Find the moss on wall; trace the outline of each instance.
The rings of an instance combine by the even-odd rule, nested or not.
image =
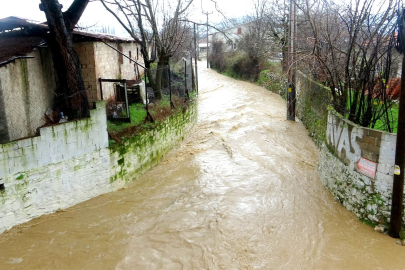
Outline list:
[[[297,72],[297,88],[299,95],[296,106],[297,115],[304,124],[309,132],[310,135],[318,146],[326,141],[327,120],[328,114],[328,107],[330,104],[330,92],[329,88],[325,87],[309,78],[304,74],[300,72]]]
[[[131,181],[146,170],[156,165],[179,141],[183,139],[186,133],[190,131],[197,118],[197,101],[190,103],[188,108],[180,111],[162,121],[147,126],[140,132],[128,138],[126,138],[120,143],[114,143],[109,146],[112,155],[116,157],[116,164],[111,164],[112,169],[116,171],[110,178],[110,183],[120,180],[127,182]]]

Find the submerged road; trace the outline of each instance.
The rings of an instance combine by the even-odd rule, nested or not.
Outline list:
[[[280,97],[250,83],[234,80],[223,76],[204,68],[200,71],[199,120],[191,134],[157,166],[143,175],[126,189],[103,195],[52,215],[44,216],[13,228],[0,236],[0,269],[405,269],[405,248],[395,244],[396,240],[377,232],[358,221],[354,215],[341,206],[323,186],[317,173],[318,151],[302,124],[285,120],[285,103]]]

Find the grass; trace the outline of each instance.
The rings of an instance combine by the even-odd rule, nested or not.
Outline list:
[[[392,129],[392,133],[397,133],[397,121],[398,117],[399,105],[396,103],[392,103],[390,108],[388,110],[388,114],[390,115],[391,121],[390,125]],[[386,126],[385,118],[384,116],[379,119],[375,123],[374,127],[368,127],[378,130],[385,131],[389,132]],[[373,106],[377,106],[375,109],[378,111],[383,110],[382,106],[384,106],[384,105],[381,100],[377,99],[372,99]],[[350,100],[348,100],[347,103],[347,109],[350,110]],[[349,119],[349,117],[348,113],[347,115],[346,113],[345,118]]]
[[[130,113],[131,123],[127,123],[112,121],[108,120],[107,123],[107,129],[109,132],[118,133],[127,128],[135,126],[140,124],[145,119],[147,114],[146,113],[145,105],[141,104],[133,104],[129,107]]]
[[[285,99],[286,89],[286,79],[284,75],[282,74],[282,70],[281,63],[273,62],[272,63],[268,63],[267,69],[263,70],[259,73],[259,76],[257,81],[256,84],[264,87],[268,90],[275,93],[279,94],[283,99]]]
[[[131,123],[127,123],[107,120],[107,129],[110,139],[109,141],[110,145],[116,143],[120,143],[122,139],[126,138],[143,130],[152,128],[154,123],[147,121],[147,114],[146,109],[144,104],[133,104],[129,107],[130,113]],[[164,96],[161,100],[155,103],[150,103],[148,106],[148,110],[154,121],[161,121],[170,116],[176,113],[177,111],[182,110],[187,107],[187,99],[176,96],[172,96],[172,102],[175,107],[174,109],[171,108],[170,101],[168,96]],[[191,97],[193,95],[195,96],[196,94],[191,93]]]
[[[398,121],[397,123],[399,111],[399,105],[397,104],[393,104],[391,108],[389,114],[391,111],[393,121],[392,121],[391,125],[393,128],[392,134],[393,133],[397,133],[397,127]],[[385,124],[380,118],[376,123],[374,127],[374,129],[385,131],[386,131]]]
[[[270,78],[266,75],[271,71],[268,69],[266,69],[264,70],[259,73],[259,77],[256,83],[258,85],[263,85],[267,83],[268,83],[269,79]]]

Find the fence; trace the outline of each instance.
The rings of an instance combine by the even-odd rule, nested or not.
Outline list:
[[[135,104],[144,104],[148,120],[153,122],[156,114],[156,107],[159,107],[162,112],[183,106],[197,88],[197,80],[196,71],[192,59],[183,59],[177,63],[166,65],[158,66],[154,68],[145,69],[145,76],[140,80],[99,78],[101,100],[107,100],[106,105],[107,118],[111,121],[131,122],[130,107]],[[105,97],[102,92],[107,92],[111,95]],[[106,87],[113,88],[109,90],[106,90]]]

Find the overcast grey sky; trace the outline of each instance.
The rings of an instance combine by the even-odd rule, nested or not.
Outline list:
[[[40,0],[0,0],[0,18],[11,16],[15,16],[40,21],[45,21],[45,14],[39,10],[39,6]],[[97,1],[93,2],[90,2],[79,23],[80,25],[85,26],[93,25],[97,23],[99,25],[111,25],[116,28],[121,28],[112,15],[106,11],[102,5]],[[216,0],[218,7],[227,18],[238,17],[245,15],[252,0]],[[215,12],[210,17],[210,21],[214,21],[218,22],[222,20],[223,16],[216,11],[211,0],[194,0],[194,5],[191,18],[196,21],[205,22],[207,18],[202,14],[201,5],[204,11]],[[73,1],[74,0],[59,0],[66,10]],[[118,35],[121,31],[117,29],[116,34]],[[163,0],[167,2],[171,0]]]

